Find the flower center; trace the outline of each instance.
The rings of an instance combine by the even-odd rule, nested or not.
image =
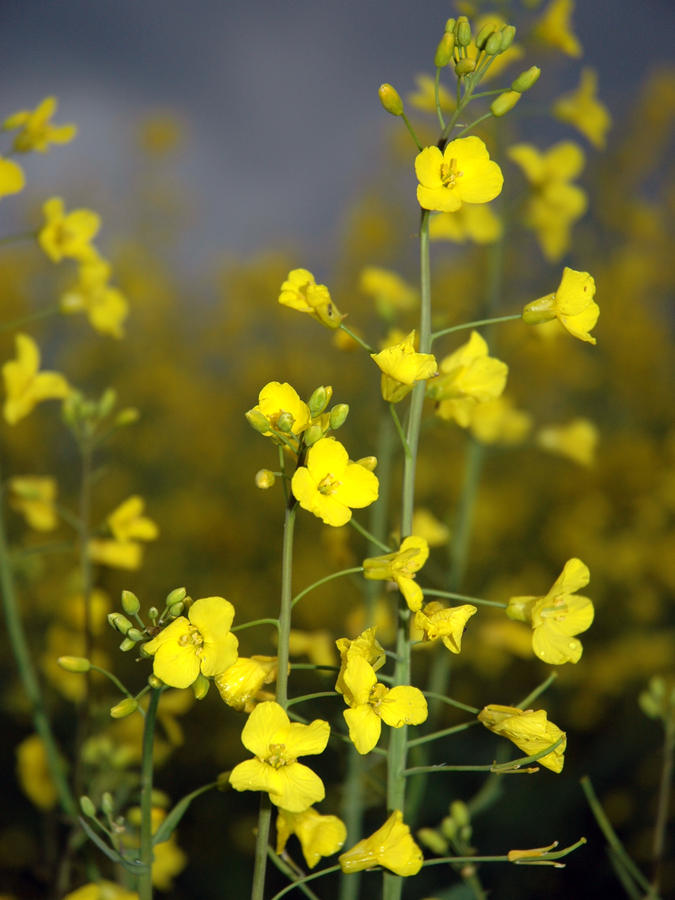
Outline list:
[[[563,621],[569,612],[569,609],[564,596],[556,596],[550,604],[542,608],[539,614],[542,619],[552,619],[556,621]]]
[[[286,756],[286,749],[285,744],[279,743],[281,744],[270,744],[268,748],[268,755],[265,760],[265,762],[276,769],[283,767],[294,761]]]
[[[192,647],[198,657],[201,655],[202,649],[204,642],[202,635],[196,627],[191,624],[187,633],[180,636],[178,640],[178,644],[183,647]]]
[[[378,682],[371,690],[369,700],[369,704],[379,716],[379,709],[389,690],[385,685]]]
[[[460,171],[458,171],[457,160],[453,158],[449,163],[443,162],[442,161],[440,173],[442,182],[445,187],[452,189],[456,186],[456,180],[464,174]]]
[[[317,488],[320,493],[324,495],[332,495],[337,491],[340,486],[341,482],[334,477],[331,473],[327,473],[318,484]]]

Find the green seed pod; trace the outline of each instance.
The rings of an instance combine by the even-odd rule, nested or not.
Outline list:
[[[165,605],[168,607],[175,603],[180,601],[184,601],[187,595],[187,591],[185,587],[179,587],[174,589],[168,593],[166,598]]]
[[[378,90],[378,95],[381,103],[385,111],[395,116],[402,116],[404,109],[402,99],[394,87],[388,83],[383,83]]]
[[[475,60],[468,58],[460,59],[457,63],[454,68],[456,75],[459,77],[469,74],[475,70]]]
[[[84,815],[89,818],[95,818],[97,810],[94,804],[90,798],[86,795],[82,795],[79,801],[80,807]]]
[[[321,437],[322,439],[324,432],[320,425],[313,425],[306,429],[303,436],[305,445],[308,447],[317,442]]]
[[[441,68],[446,66],[451,62],[455,41],[454,33],[450,32],[445,32],[439,43],[435,52],[434,63],[437,68]]]
[[[531,88],[539,78],[542,70],[537,66],[533,66],[523,72],[512,82],[511,89],[520,93],[523,93]]]
[[[489,56],[495,56],[502,52],[501,46],[502,42],[502,38],[500,32],[493,32],[487,40],[484,49],[485,53]]]
[[[478,33],[475,43],[478,50],[483,50],[488,39],[495,30],[493,25],[488,23],[483,26]]]
[[[271,429],[270,421],[256,408],[252,408],[244,414],[249,424],[253,429],[262,434],[268,433]]]
[[[341,403],[332,408],[330,412],[330,427],[334,430],[339,429],[345,422],[349,413],[349,405],[345,403]]]
[[[56,660],[59,666],[66,671],[77,673],[85,673],[89,671],[91,667],[90,661],[86,658],[70,656],[61,656]]]
[[[313,418],[321,414],[325,409],[332,396],[332,387],[318,386],[314,391],[310,397],[307,404],[309,408],[311,417]]]
[[[124,589],[121,596],[121,604],[124,611],[127,615],[136,615],[140,609],[140,602],[136,595],[132,592]]]
[[[138,708],[138,704],[136,700],[132,698],[125,698],[110,709],[110,716],[115,719],[122,719],[134,713]]]
[[[522,95],[515,91],[506,91],[498,96],[492,103],[490,107],[490,111],[494,117],[499,117],[503,116],[507,113],[515,106],[520,99]]]
[[[516,33],[516,28],[511,25],[506,25],[501,32],[501,48],[500,52],[503,52],[511,46],[514,40]]]

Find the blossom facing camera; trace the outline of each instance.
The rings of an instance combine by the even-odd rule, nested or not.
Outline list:
[[[460,653],[462,637],[468,620],[477,612],[477,608],[470,604],[464,604],[457,607],[446,608],[439,602],[433,601],[416,613],[414,620],[414,627],[423,633],[423,641],[432,641],[440,638],[447,649],[456,654]]]
[[[523,710],[518,708],[492,704],[483,708],[477,717],[483,725],[494,733],[509,739],[528,756],[534,755],[561,741],[555,749],[541,757],[537,762],[556,773],[561,773],[564,763],[564,755],[566,747],[566,734],[553,723],[548,721],[545,710]]]
[[[451,140],[443,151],[434,146],[424,148],[415,158],[415,169],[418,180],[417,199],[422,209],[453,212],[459,209],[463,203],[486,203],[498,196],[503,186],[503,176],[499,165],[491,160],[485,144],[476,136]]]
[[[403,821],[403,813],[399,810],[394,810],[382,827],[368,837],[360,841],[339,857],[340,866],[345,873],[353,873],[379,865],[404,878],[418,873],[423,863],[422,851],[411,836],[409,827]]]
[[[316,283],[314,275],[306,269],[299,268],[290,271],[287,280],[282,283],[280,295],[278,300],[280,304],[310,315],[323,325],[332,329],[338,328],[345,316],[341,314],[333,302],[327,287]]]
[[[23,153],[33,151],[44,153],[48,150],[50,144],[64,144],[69,142],[77,135],[77,127],[73,124],[69,124],[57,126],[51,123],[51,119],[57,108],[58,102],[55,97],[49,96],[44,99],[35,110],[21,110],[9,116],[2,125],[2,131],[18,131],[14,139],[12,148],[14,152]]]
[[[42,206],[46,222],[38,234],[38,242],[45,253],[53,262],[58,263],[64,258],[71,258],[82,261],[95,259],[96,252],[89,243],[96,235],[100,226],[100,217],[94,212],[87,209],[76,209],[66,214],[63,200],[59,197],[52,197]]]
[[[309,425],[311,421],[311,413],[308,405],[301,400],[297,392],[290,384],[273,381],[264,386],[260,392],[258,404],[253,411],[262,414],[269,423],[271,429],[262,433],[266,436],[272,436],[275,431],[281,430],[298,437]],[[280,420],[284,427],[280,429]]]
[[[580,272],[565,266],[560,284],[555,292],[530,302],[524,307],[522,315],[523,321],[528,324],[536,324],[557,319],[570,334],[578,339],[596,345],[596,338],[589,334],[599,319],[599,305],[594,301],[595,293],[595,281],[588,272]]]

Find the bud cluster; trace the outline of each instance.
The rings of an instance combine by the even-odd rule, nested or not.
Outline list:
[[[115,412],[115,407],[117,403],[117,393],[113,388],[107,388],[98,400],[86,398],[80,391],[72,390],[63,401],[62,410],[62,416],[65,423],[72,431],[79,441],[89,441],[98,436],[100,428],[105,424],[106,434],[116,429],[136,422],[139,417],[138,409],[131,407],[123,408]]]

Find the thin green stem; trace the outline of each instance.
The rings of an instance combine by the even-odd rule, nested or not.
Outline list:
[[[52,306],[25,316],[6,322],[0,323],[0,333],[16,329],[56,314],[60,312],[59,306]]]
[[[350,525],[365,538],[370,542],[381,549],[386,553],[393,552],[392,548],[381,541],[361,525],[352,517],[349,521]]]
[[[0,238],[0,246],[5,246],[19,241],[36,239],[37,231],[30,231],[28,232],[22,232],[17,234],[7,235]]]
[[[135,699],[133,696],[118,678],[111,672],[103,668],[93,664],[90,665],[90,670],[100,673],[113,683],[124,696],[130,699]],[[144,710],[140,710],[144,714]]]
[[[441,738],[466,730],[474,725],[478,724],[478,720],[471,720],[458,725],[437,731],[408,741],[408,748],[410,748],[434,741]]]
[[[394,403],[389,403],[390,412],[404,452],[406,459],[410,459],[411,451],[409,446]]]
[[[441,71],[442,71],[441,67],[436,67],[436,71],[434,85],[435,106],[438,120],[441,131],[445,128],[445,122],[441,108],[439,92]]]
[[[517,704],[517,708],[523,709],[528,708],[530,704],[548,689],[552,683],[556,680],[558,676],[557,672],[554,672],[548,677],[537,687],[521,701]]]
[[[462,601],[473,604],[491,606],[505,609],[507,604],[500,602],[487,600],[457,593],[433,589],[424,588],[422,593],[426,596],[433,596]]]
[[[341,577],[354,574],[363,573],[363,566],[358,567],[354,567],[333,573],[313,583],[304,589],[293,598],[291,604],[292,607],[311,591],[326,583]]]
[[[92,449],[87,439],[82,439],[79,444],[81,460],[79,521],[79,558],[83,613],[84,658],[91,659],[93,651],[93,639],[91,615],[91,603],[93,583],[92,564],[89,551],[91,511],[91,491],[93,456]],[[81,749],[87,737],[91,702],[91,679],[88,673],[85,677],[85,688],[83,701],[78,705],[75,747],[75,769],[73,778],[74,788],[76,796],[83,792],[83,768],[81,756]]]
[[[287,886],[272,897],[272,900],[278,900],[300,886],[316,879],[340,870],[340,865],[335,865],[307,875],[306,875]]]
[[[467,705],[441,694],[434,693],[429,691],[424,691],[424,697],[436,699],[446,704],[470,713],[477,716],[480,710],[471,706]]]
[[[442,329],[432,334],[431,339],[432,343],[437,339],[446,335],[464,330],[510,321],[522,320],[522,315],[519,313],[502,316],[487,318],[466,323]]]
[[[675,720],[671,711],[666,717],[664,724],[665,731],[664,736],[663,759],[658,798],[657,812],[654,829],[652,858],[653,864],[653,872],[652,885],[655,892],[660,891],[661,873],[665,848],[665,840],[668,818],[669,803],[673,778],[673,759],[675,751]]]
[[[269,859],[275,867],[287,877],[291,882],[297,882],[298,889],[310,900],[321,900],[308,886],[298,880],[304,875],[298,871],[299,866],[294,868],[287,860],[275,854],[270,847],[268,855]]]
[[[405,113],[401,113],[401,117],[404,123],[412,137],[419,151],[423,149],[422,145],[419,140],[410,122]]]
[[[344,332],[353,340],[369,353],[373,353],[374,352],[372,347],[355,333],[341,322],[339,326],[340,330]]]
[[[139,900],[152,900],[153,890],[151,873],[153,857],[152,824],[153,759],[154,733],[158,706],[162,688],[152,690],[146,715],[143,736],[141,770],[141,822],[140,845],[140,858],[145,868],[138,878],[138,890]]]
[[[335,698],[339,695],[334,691],[322,691],[299,696],[291,699],[287,701],[287,708],[289,708],[295,704],[308,701],[313,699],[329,697]]]
[[[482,115],[468,125],[464,127],[455,135],[453,139],[459,138],[466,134],[470,131],[477,125],[487,119],[493,117],[493,113],[489,112]]]
[[[260,804],[258,816],[256,839],[256,846],[251,896],[251,900],[263,900],[264,894],[269,838],[271,826],[272,805],[268,794],[263,792],[260,796]]]
[[[247,629],[248,628],[263,625],[272,625],[278,628],[279,624],[278,620],[274,618],[263,618],[244,623],[231,628],[230,631],[235,632]]]

